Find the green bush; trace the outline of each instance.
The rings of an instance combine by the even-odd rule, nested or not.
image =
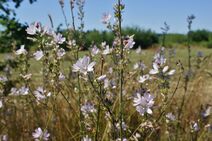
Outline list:
[[[159,43],[159,39],[158,35],[154,32],[150,30],[145,30],[141,29],[138,27],[125,27],[127,28],[123,28],[123,33],[125,36],[130,35],[134,35],[135,44],[134,48],[136,48],[139,46],[140,46],[145,49],[155,44]],[[114,35],[112,32],[108,31],[101,31],[94,29],[95,30],[90,30],[85,33],[85,48],[87,48],[91,46],[91,45],[95,43],[95,44],[99,44],[102,42],[106,41],[108,43],[106,44],[112,45],[114,37]]]
[[[27,26],[20,23],[15,19],[14,18],[9,20],[4,20],[0,19],[0,23],[7,25],[7,28],[4,30],[0,32],[0,52],[11,52],[13,48],[15,48],[23,44],[25,44],[27,48],[32,44],[27,38],[26,39],[27,35],[25,30]]]
[[[103,34],[99,31],[97,30],[93,30],[91,31],[87,31],[86,34],[86,40],[85,44],[86,48],[90,46],[90,45],[95,43],[96,44],[100,44],[103,40],[102,36],[100,35]]]
[[[199,30],[193,31],[190,33],[191,40],[195,42],[209,41],[210,32],[204,29],[203,30]]]
[[[176,43],[174,44],[178,43],[176,44],[182,44],[186,42],[187,40],[187,38],[185,34],[169,33],[171,34],[167,34],[166,37],[166,42],[170,44]]]
[[[141,46],[141,48],[145,49],[153,45],[154,44],[160,43],[159,42],[159,38],[157,34],[151,30],[150,29],[146,30],[142,29],[138,27],[127,27],[123,29],[123,34],[128,35],[134,35],[135,46],[133,47],[138,48],[136,47]]]
[[[207,48],[208,48],[212,49],[212,40],[207,43]]]

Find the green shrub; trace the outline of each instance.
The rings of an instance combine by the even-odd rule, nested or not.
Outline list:
[[[100,31],[93,29],[95,30],[89,31],[87,31],[86,34],[86,40],[85,44],[86,48],[90,46],[90,45],[94,43],[99,44],[103,41],[101,34],[101,32],[98,32]]]
[[[207,43],[207,48],[208,48],[212,49],[212,40]]]
[[[187,40],[187,38],[185,34],[169,33],[171,34],[167,34],[166,37],[166,42],[170,44],[174,44],[172,43],[177,44],[175,43],[180,44],[185,43]]]
[[[204,30],[200,30],[192,31],[190,34],[191,40],[195,42],[209,41],[210,32],[206,30],[202,29]]]
[[[140,46],[145,49],[155,44],[159,43],[159,38],[157,34],[151,30],[150,29],[146,30],[142,29],[138,27],[127,27],[123,29],[123,34],[128,35],[134,35],[135,46],[133,47],[138,48],[136,47]]]

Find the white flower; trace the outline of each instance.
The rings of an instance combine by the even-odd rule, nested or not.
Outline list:
[[[41,31],[41,27],[40,23],[36,22],[32,24],[26,29],[27,34],[31,35],[35,35],[36,33]]]
[[[96,110],[93,104],[89,102],[86,102],[85,104],[81,106],[81,110],[83,115],[86,117],[89,117],[87,116],[91,113],[95,113],[96,111]]]
[[[193,122],[192,125],[192,127],[191,127],[193,131],[197,132],[197,130],[198,132],[200,128],[199,127],[199,126],[197,122]]]
[[[167,115],[166,113],[166,118],[171,121],[174,121],[176,119],[175,115],[171,114],[173,113],[168,113]]]
[[[43,89],[43,87],[38,87],[33,93],[37,100],[39,101],[44,99],[48,96],[52,96],[51,95],[50,91],[46,96],[45,93],[46,95],[46,90]]]
[[[91,55],[93,56],[97,55],[100,51],[98,47],[95,45],[91,50]]]
[[[4,107],[3,106],[3,103],[1,99],[0,100],[0,108]]]
[[[77,46],[76,45],[76,40],[70,40],[70,42],[69,40],[67,44],[71,47]]]
[[[162,71],[164,74],[168,69],[170,67],[166,66],[165,66]]]
[[[0,135],[0,140],[3,141],[8,141],[8,135]]]
[[[140,76],[138,82],[140,83],[144,83],[145,81],[150,79],[150,77],[147,73],[146,75]]]
[[[0,82],[7,82],[8,80],[9,79],[5,76],[0,76]]]
[[[113,89],[115,89],[117,86],[116,82],[113,80],[111,80],[110,83],[110,87]]]
[[[17,96],[15,95],[19,95],[19,90],[18,89],[13,87],[13,89],[12,87],[10,91],[11,95]]]
[[[58,44],[63,44],[63,41],[64,43],[66,39],[64,39],[66,38],[61,35],[63,34],[57,33],[59,34],[54,33],[53,35],[54,41]]]
[[[15,87],[11,88],[10,93],[12,94],[9,94],[15,96],[24,95],[28,95],[29,93],[29,88],[24,86],[23,85],[20,89],[14,88]]]
[[[84,57],[79,59],[73,66],[73,70],[71,71],[75,72],[79,72],[85,75],[87,75],[88,72],[93,72],[93,68],[96,63],[97,62],[91,62],[90,64],[90,57],[86,56],[84,56]]]
[[[82,141],[92,141],[92,139],[88,137],[88,135],[85,136],[87,137],[83,137]]]
[[[104,88],[107,89],[109,87],[113,89],[114,89],[118,86],[116,86],[116,82],[113,80],[109,81],[109,79],[107,77],[104,81]]]
[[[44,56],[43,51],[39,50],[40,51],[36,51],[33,55],[37,61],[39,60]]]
[[[165,66],[162,71],[163,73],[171,76],[172,75],[175,73],[175,70],[170,70],[167,74],[166,72],[168,71],[169,67],[167,66]]]
[[[96,79],[98,80],[96,81],[100,82],[105,80],[106,79],[106,75],[102,75]]]
[[[108,73],[112,74],[113,72],[113,68],[111,66],[108,70]]]
[[[109,48],[109,45],[106,45],[106,46],[102,53],[103,55],[107,55],[111,53],[112,51],[113,50]]]
[[[63,48],[60,48],[59,50],[58,48],[57,55],[60,60],[66,53],[64,49]]]
[[[106,78],[104,81],[104,89],[108,88],[109,87],[109,83],[110,83],[108,79]]]
[[[103,13],[102,20],[101,20],[103,24],[108,24],[112,16],[108,13]]]
[[[65,75],[62,75],[64,74],[60,72],[59,77],[60,82],[61,81],[65,80]]]
[[[137,63],[135,63],[133,67],[133,69],[138,69],[139,68],[139,64]]]
[[[174,74],[176,70],[170,70],[167,74],[171,76],[172,75]]]
[[[136,138],[140,138],[142,136],[138,133],[136,133],[135,136]]]
[[[125,49],[129,49],[133,48],[134,44],[135,44],[134,39],[133,40],[134,35],[130,36],[129,36],[127,40],[124,41],[124,47]]]
[[[105,48],[107,44],[106,45],[106,41],[105,41],[101,43],[101,47],[104,48]]]
[[[166,59],[164,55],[161,53],[157,53],[156,55],[155,53],[154,59],[154,63],[155,63],[160,66],[161,66],[166,63]]]
[[[32,135],[35,140],[35,141],[44,140],[44,141],[48,141],[50,136],[50,132],[49,134],[48,131],[42,131],[42,130],[39,126],[36,130],[35,128],[35,132],[32,133]]]
[[[142,51],[140,46],[136,49],[136,53],[138,54],[142,53],[140,52]]]
[[[118,138],[118,139],[115,140],[118,141],[129,141],[125,138],[123,138],[123,140],[120,139],[122,138]]]
[[[16,55],[27,54],[27,52],[25,48],[25,45],[21,45],[20,49],[18,49],[15,53]]]
[[[145,64],[142,62],[137,62],[139,63],[135,63],[133,67],[133,69],[137,69],[144,70],[147,68]]]
[[[166,66],[162,69],[162,72],[163,74],[171,76],[172,75],[176,72],[175,71],[174,69],[169,71],[168,70],[169,68],[170,67]],[[149,74],[158,74],[159,72],[159,67],[161,66],[157,65],[159,64],[153,63],[153,69],[150,70]],[[167,72],[167,71],[168,71],[168,72]]]
[[[212,110],[212,106],[207,106],[206,108],[202,110],[201,114],[203,118],[205,118],[211,115]]]
[[[152,114],[152,112],[151,108],[154,104],[154,98],[153,96],[148,93],[150,92],[145,92],[143,96],[139,93],[136,93],[136,98],[135,96],[133,102],[134,102],[133,106],[135,106],[137,111],[143,116],[145,113]]]
[[[123,120],[122,124],[122,128],[125,132],[127,130],[127,126],[125,122]],[[119,131],[120,129],[120,123],[116,123],[116,127]]]
[[[43,29],[43,30],[42,34],[46,34],[50,36],[52,36],[54,33],[54,31],[50,28],[48,26],[44,26]]]
[[[23,86],[18,90],[18,94],[23,95],[28,95],[29,93],[29,88],[24,86]]]
[[[159,66],[155,63],[153,63],[153,69],[150,70],[149,74],[155,74],[159,73]]]
[[[206,124],[204,127],[210,132],[212,132],[212,124]]]

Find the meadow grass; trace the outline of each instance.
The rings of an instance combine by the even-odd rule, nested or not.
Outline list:
[[[37,105],[30,97],[26,99],[21,96],[14,99],[13,96],[6,99],[7,103],[4,105],[9,109],[5,111],[0,116],[2,120],[0,124],[1,124],[0,132],[5,133],[6,131],[11,140],[17,139],[20,140],[31,140],[31,134],[36,127],[42,127],[48,130],[52,135],[51,139],[59,141],[70,140],[79,140],[79,127],[77,123],[79,122],[79,116],[77,104],[77,98],[74,86],[72,80],[65,80],[62,87],[60,89],[61,93],[55,100],[51,99],[51,103]],[[186,98],[186,103],[183,109],[183,116],[181,120],[183,131],[180,131],[179,136],[180,134],[179,140],[189,140],[193,138],[193,136],[198,136],[196,139],[200,140],[211,139],[211,134],[206,134],[205,130],[195,133],[190,132],[189,125],[190,121],[196,121],[203,105],[211,103],[212,97],[211,93],[212,89],[212,76],[211,78],[212,63],[211,58],[212,50],[198,47],[192,47],[192,67],[195,71],[195,76],[190,81]],[[123,75],[126,82],[125,87],[126,93],[125,97],[126,99],[124,112],[125,122],[129,128],[130,132],[127,135],[131,141],[134,132],[138,133],[146,137],[137,140],[154,140],[158,137],[158,140],[169,140],[175,139],[175,133],[171,130],[176,131],[175,127],[177,123],[173,123],[173,128],[168,131],[167,127],[160,125],[160,130],[157,129],[159,125],[146,125],[149,126],[153,126],[154,130],[147,131],[140,127],[143,122],[144,125],[145,118],[141,118],[133,107],[131,100],[136,87],[139,85],[136,79],[136,75],[132,73]],[[183,77],[178,83],[178,79],[181,74],[178,70],[172,79],[171,77],[169,95],[177,88],[177,92],[174,96],[170,106],[166,110],[174,113],[178,110],[177,108],[182,99],[184,91],[184,82]],[[153,57],[158,48],[152,48],[147,50],[143,50],[140,55],[132,51],[129,55],[130,61],[127,69],[132,70],[133,64],[141,60],[149,67],[151,67]],[[41,72],[42,64],[34,59],[29,60],[30,67],[29,72],[33,74],[30,84],[32,89],[34,89],[38,86],[42,85],[42,74]],[[179,59],[186,68],[187,64],[187,49],[183,47],[178,47],[176,50],[176,56],[172,58],[170,67],[176,67],[176,63]],[[104,114],[100,113],[101,119],[99,125],[100,130],[98,134],[101,136],[101,140],[105,141],[110,140],[110,136],[108,135],[108,131],[111,125],[109,122],[104,120]],[[66,56],[62,62],[61,66],[61,70],[67,78],[69,76],[69,72],[72,67],[73,62],[69,61],[70,52],[67,52]],[[81,87],[82,85],[83,100],[93,100],[95,94],[89,87],[87,83],[82,82]],[[199,69],[195,69],[195,59],[198,51],[203,51],[204,56],[208,56],[208,60],[204,62]],[[157,89],[155,81],[148,87],[154,92],[157,97],[161,94]],[[89,51],[84,51],[79,53],[80,58],[85,55],[89,55]],[[113,107],[113,111],[118,111],[117,101],[116,99]],[[19,73],[16,69],[12,73],[14,78],[18,77]],[[96,122],[91,119],[85,122],[88,122],[90,127]],[[90,128],[89,136],[93,136],[95,130]],[[4,58],[10,54],[1,54],[0,58]],[[100,63],[100,58],[96,57],[96,62]],[[51,109],[52,102],[54,103],[55,107]],[[109,66],[111,61],[104,64]],[[160,111],[156,105],[155,109]],[[159,113],[155,113],[155,118]],[[96,104],[97,104],[97,101],[92,101]],[[106,68],[103,72],[107,72]],[[150,117],[147,114],[146,118]]]

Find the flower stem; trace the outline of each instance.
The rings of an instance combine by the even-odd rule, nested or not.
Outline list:
[[[118,29],[120,44],[120,55],[121,61],[120,76],[120,87],[119,102],[119,116],[120,132],[120,137],[121,141],[123,140],[123,130],[122,126],[123,114],[123,71],[124,73],[123,68],[123,57],[124,59],[123,55],[122,36],[122,28],[121,30],[122,24],[121,22],[122,18],[121,11],[122,9],[121,0],[118,0],[118,10],[117,8],[118,12],[117,14],[118,18]]]
[[[96,127],[95,140],[98,141],[98,136],[99,128],[99,124],[100,120],[98,119],[100,119],[101,107],[101,102],[99,99],[98,104],[97,119]],[[101,60],[101,68],[100,77],[103,73],[104,63],[104,59],[102,55]],[[100,84],[99,88],[100,90],[100,94],[99,92],[101,98],[102,96],[102,84]]]

